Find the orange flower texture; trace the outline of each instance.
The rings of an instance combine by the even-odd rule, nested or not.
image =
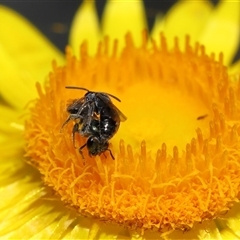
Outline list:
[[[126,35],[124,48],[120,54],[117,53],[117,40],[113,45],[113,49],[110,49],[110,40],[106,37],[99,45],[96,55],[92,56],[88,54],[88,47],[86,42],[81,45],[79,58],[73,56],[69,47],[66,50],[66,66],[59,66],[53,61],[53,69],[45,86],[37,84],[38,98],[31,106],[31,115],[25,126],[26,154],[29,163],[35,166],[42,174],[45,184],[53,188],[65,203],[81,215],[121,225],[134,230],[138,229],[165,232],[171,229],[179,229],[185,231],[191,228],[194,223],[217,218],[226,213],[239,198],[240,182],[240,145],[239,141],[240,127],[240,76],[230,77],[223,63],[223,54],[207,56],[204,46],[198,43],[191,45],[189,37],[186,37],[185,50],[181,52],[177,37],[173,49],[169,50],[165,36],[161,33],[159,41],[152,40],[150,46],[144,32],[141,46],[136,48],[130,34]],[[84,160],[77,149],[86,143],[86,138],[76,133],[76,149],[73,144],[72,131],[74,120],[70,121],[61,131],[61,127],[68,117],[67,108],[69,102],[82,97],[86,92],[64,88],[67,86],[76,86],[95,91],[111,93],[121,99],[121,103],[111,100],[128,118],[121,124],[119,130],[110,141],[110,148],[115,159],[114,161],[108,151],[94,157],[90,157],[86,148],[83,149]]]

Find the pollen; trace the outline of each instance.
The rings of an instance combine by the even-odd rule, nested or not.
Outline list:
[[[48,80],[44,86],[36,85],[39,97],[31,107],[31,114],[25,125],[26,159],[41,172],[45,184],[53,188],[64,203],[75,210],[81,215],[124,226],[129,229],[151,230],[161,232],[171,229],[189,230],[196,223],[218,218],[232,207],[233,203],[239,201],[240,192],[240,143],[239,139],[240,129],[240,80],[238,75],[233,79],[227,74],[227,69],[223,64],[223,53],[217,57],[213,54],[209,56],[205,54],[205,48],[198,43],[191,45],[190,38],[186,36],[185,51],[180,51],[176,37],[174,49],[169,49],[164,35],[160,33],[158,41],[152,40],[149,47],[147,37],[143,34],[142,46],[137,48],[132,40],[131,35],[126,34],[125,47],[119,56],[117,53],[117,41],[114,42],[113,49],[109,49],[109,41],[107,37],[99,45],[98,50],[94,56],[89,56],[86,42],[81,45],[79,57],[73,56],[69,47],[66,50],[66,66],[59,66],[54,62]],[[121,123],[118,131],[110,141],[110,148],[115,159],[114,161],[108,151],[96,157],[90,157],[86,148],[83,149],[84,160],[78,149],[86,143],[87,138],[77,133],[74,147],[72,135],[73,121],[62,127],[68,116],[66,108],[70,101],[83,97],[84,93],[78,90],[66,89],[65,86],[74,86],[83,87],[93,91],[107,92],[120,98],[122,102],[112,101],[127,117],[127,121]]]

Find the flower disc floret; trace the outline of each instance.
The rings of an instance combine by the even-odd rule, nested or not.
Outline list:
[[[223,60],[222,53],[217,60],[214,55],[206,56],[204,47],[197,43],[192,47],[187,36],[184,53],[179,50],[177,37],[173,51],[168,49],[166,40],[161,33],[160,45],[153,40],[149,49],[145,36],[141,48],[135,48],[130,33],[126,37],[126,45],[119,57],[116,53],[117,41],[111,52],[108,46],[108,37],[101,43],[95,56],[89,56],[86,43],[82,44],[79,59],[72,55],[70,48],[67,48],[66,58],[67,62],[65,66],[58,66],[54,61],[53,69],[45,86],[37,85],[39,97],[31,110],[31,116],[26,123],[25,137],[26,141],[26,155],[30,163],[37,167],[42,174],[45,183],[56,191],[62,200],[82,215],[99,219],[103,221],[116,223],[132,229],[152,230],[161,232],[170,229],[190,229],[194,223],[216,218],[230,209],[234,202],[239,201],[240,179],[240,145],[239,141],[240,123],[240,82],[239,77],[233,80],[228,76],[226,67],[222,64]],[[62,125],[68,116],[66,110],[67,104],[73,100],[82,97],[84,93],[74,90],[65,89],[65,86],[81,86],[91,90],[108,92],[120,98],[122,103],[114,103],[129,119],[122,123],[118,132],[110,141],[115,160],[112,159],[108,152],[96,157],[89,157],[86,149],[84,149],[84,161],[79,153],[78,148],[86,142],[86,138],[76,135],[77,149],[73,147],[72,134],[73,120],[60,131]]]

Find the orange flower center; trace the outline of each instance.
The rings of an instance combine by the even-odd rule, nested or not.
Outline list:
[[[86,43],[81,46],[80,61],[73,56],[68,48],[66,66],[59,67],[54,63],[52,72],[44,89],[37,83],[39,98],[31,111],[31,117],[26,124],[26,154],[30,163],[36,166],[43,175],[45,183],[56,190],[63,201],[74,207],[82,215],[95,217],[104,221],[117,223],[135,229],[163,231],[170,229],[188,229],[196,222],[215,218],[231,207],[234,201],[238,201],[240,188],[239,127],[240,112],[239,103],[239,81],[230,81],[226,68],[222,64],[222,54],[218,60],[205,54],[204,47],[197,44],[192,48],[187,37],[185,53],[179,50],[177,38],[175,41],[175,47],[172,51],[168,50],[165,38],[161,34],[160,47],[153,40],[151,49],[147,48],[145,36],[141,48],[135,48],[130,35],[127,35],[125,48],[120,56],[116,56],[116,44],[111,54],[109,53],[107,37],[100,45],[95,57],[88,56]],[[71,135],[74,121],[70,121],[60,132],[62,125],[68,117],[66,106],[71,100],[80,98],[86,93],[76,90],[66,89],[65,86],[80,86],[96,91],[108,92],[120,98],[122,102],[112,101],[128,118],[126,122],[122,123],[118,132],[110,141],[115,161],[107,152],[96,157],[89,157],[86,147],[83,151],[84,161],[79,153],[78,149],[88,139],[76,134],[76,149],[74,148]]]

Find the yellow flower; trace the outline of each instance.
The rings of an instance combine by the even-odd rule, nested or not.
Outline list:
[[[231,72],[238,73],[231,77],[223,63],[230,65],[237,43],[239,9],[233,3],[223,2],[215,9],[207,2],[181,2],[174,6],[167,17],[157,19],[152,35],[155,40],[149,43],[145,35],[141,37],[139,33],[145,25],[143,7],[140,1],[132,2],[128,12],[122,2],[110,1],[105,8],[102,33],[119,39],[118,51],[113,47],[111,39],[104,38],[102,44],[98,45],[98,41],[102,38],[97,19],[93,11],[93,2],[85,1],[76,16],[71,33],[71,42],[74,50],[77,54],[80,42],[87,40],[81,47],[79,60],[72,56],[71,50],[67,48],[66,65],[62,67],[63,60],[60,53],[48,46],[35,31],[34,34],[25,23],[14,30],[22,32],[32,40],[28,43],[19,41],[19,46],[7,36],[8,26],[0,26],[1,59],[0,63],[3,70],[0,89],[3,100],[0,106],[2,118],[0,124],[1,133],[0,170],[2,200],[0,204],[0,237],[5,238],[33,238],[37,239],[56,238],[82,239],[163,238],[171,239],[182,238],[236,238],[240,236],[238,228],[239,210],[239,135],[239,68],[232,68]],[[122,124],[117,134],[110,140],[113,153],[116,159],[112,160],[107,153],[93,158],[86,157],[84,166],[80,155],[73,147],[71,135],[71,124],[67,125],[61,134],[60,129],[67,116],[65,111],[67,100],[81,97],[81,92],[64,89],[66,85],[84,86],[92,90],[109,92],[121,98],[122,102],[117,105],[129,119]],[[24,104],[36,96],[33,87],[36,81],[41,82],[37,84],[38,99],[30,104],[30,114],[19,119]],[[120,9],[124,10],[126,23],[132,22],[134,26],[128,26],[131,33],[126,35],[126,29],[113,32],[123,13]],[[12,24],[22,24],[17,16],[2,7],[0,14]],[[194,45],[193,40],[200,40],[207,46],[206,51],[223,51],[225,55],[207,55],[203,46],[199,44]],[[51,58],[57,58],[46,84],[42,84]],[[37,171],[24,163],[27,158],[41,173],[45,184],[51,187],[44,186]],[[39,57],[29,62],[30,57],[22,54],[23,49]],[[185,51],[182,44],[185,33],[191,34],[191,44],[187,38]],[[228,43],[216,41],[226,34],[230,37]],[[23,119],[28,119],[25,128],[25,143],[22,136]],[[82,145],[86,140],[76,135],[78,146]],[[185,24],[181,20],[187,13],[191,20]],[[175,32],[179,36],[174,43],[170,42]],[[51,191],[53,187],[59,196],[54,197]],[[86,17],[92,31],[85,27]],[[165,30],[159,42],[159,30]],[[173,229],[190,230],[185,233]],[[125,35],[126,47],[121,42]],[[198,14],[190,15],[194,9]],[[26,143],[26,154],[22,149]],[[37,55],[34,49],[41,49]],[[77,212],[87,217],[78,216]],[[180,27],[176,29],[176,21]],[[140,25],[138,19],[143,19]]]

